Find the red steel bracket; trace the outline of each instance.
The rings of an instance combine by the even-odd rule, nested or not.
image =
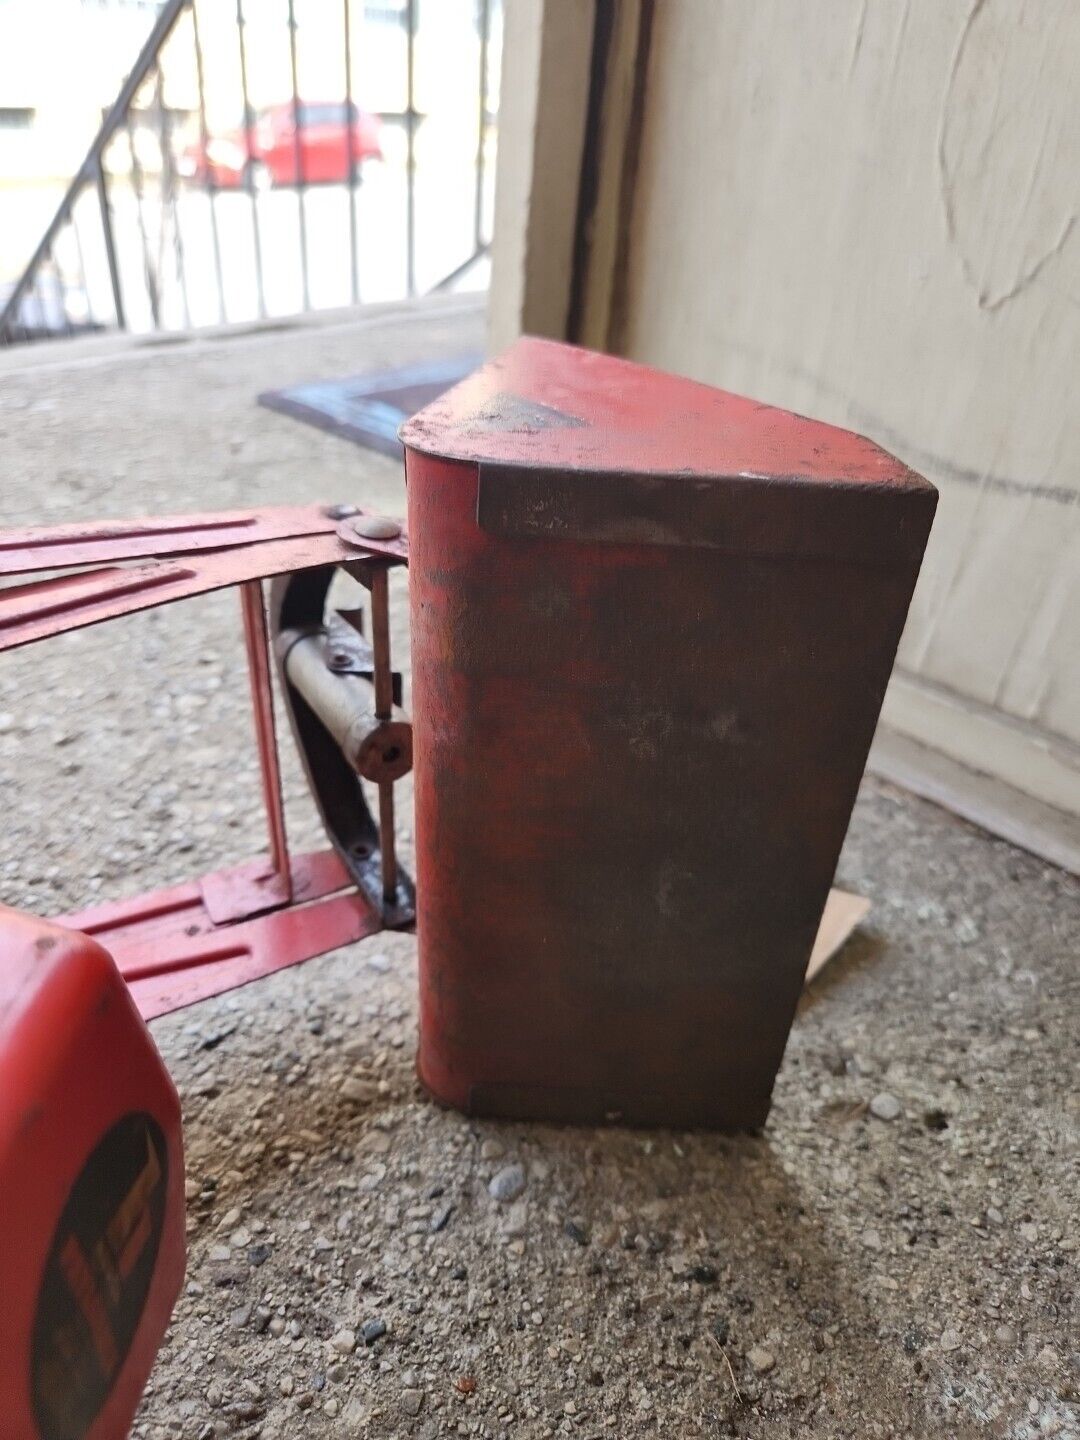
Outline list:
[[[290,857],[285,833],[271,684],[263,578],[378,556],[404,563],[409,551],[404,533],[384,540],[355,533],[352,522],[366,513],[353,506],[306,506],[7,530],[0,532],[0,577],[52,573],[0,589],[0,651],[230,585],[240,588],[257,741],[270,842],[270,855],[206,875],[200,880],[64,916],[60,923],[94,937],[111,952],[144,1018],[151,1019],[377,932],[383,925],[382,914],[356,886],[333,850]]]

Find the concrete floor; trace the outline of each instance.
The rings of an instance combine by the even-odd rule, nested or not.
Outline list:
[[[1002,1436],[1078,1436],[1077,1310],[1080,882],[894,789],[868,780],[859,798],[837,880],[873,899],[870,920],[809,994],[792,1033],[769,1125],[760,1139],[477,1123],[435,1108],[419,1094],[411,1072],[415,1024],[414,942],[380,937],[156,1024],[154,1033],[185,1100],[190,1244],[188,1281],[135,1430],[148,1440],[373,1436]],[[6,657],[0,665],[0,897],[47,915],[184,876],[257,851],[261,837],[234,597],[209,597]],[[403,486],[396,464],[253,406],[259,389],[472,349],[482,341],[482,318],[472,302],[451,301],[155,349],[95,340],[0,360],[0,458],[6,523],[317,498],[364,499],[400,512]],[[291,831],[301,845],[318,831],[292,759],[285,775]],[[513,1162],[524,1166],[525,1192],[509,1205],[490,1197],[488,1179]],[[884,1092],[898,1101],[898,1118],[878,1120],[867,1105]],[[404,595],[395,596],[395,638],[405,651]]]

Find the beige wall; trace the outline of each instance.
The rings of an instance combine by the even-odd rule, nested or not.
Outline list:
[[[1080,5],[1063,0],[660,0],[652,34],[641,154],[628,245],[628,280],[613,343],[630,355],[865,432],[933,479],[942,492],[939,514],[885,714],[895,728],[1074,816],[1080,814],[1080,118]]]
[[[942,492],[939,514],[874,750],[878,768],[1062,863],[1080,869],[1080,130],[1080,4],[1064,0],[619,0],[595,129],[586,135],[592,0],[509,0],[490,333],[496,347],[523,330],[577,339],[866,432],[931,478]],[[600,179],[595,211],[577,214],[583,155],[591,151]]]

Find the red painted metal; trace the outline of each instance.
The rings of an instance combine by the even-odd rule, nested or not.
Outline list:
[[[106,950],[85,936],[0,907],[0,1278],[0,1391],[4,1440],[51,1440],[77,1435],[83,1440],[116,1440],[127,1433],[182,1281],[184,1266],[184,1171],[178,1097],[149,1034]],[[135,1169],[124,1172],[133,1141]]]
[[[758,1128],[763,1121],[877,717],[936,503],[934,488],[864,438],[625,362],[547,342],[524,340],[405,425],[410,528],[420,1014],[419,1076],[436,1096],[465,1110],[519,1117]]]
[[[136,553],[154,558],[128,566],[103,565],[72,575],[29,582],[0,590],[0,652],[79,628],[248,581],[357,559],[366,554],[405,559],[409,553],[405,536],[386,541],[342,537],[335,532],[336,522],[312,521],[312,529],[298,534],[232,541],[222,548],[208,548],[213,530],[205,528],[206,517],[197,517],[200,524],[180,533],[175,543],[156,542],[151,553],[148,539],[121,534],[108,541],[91,525],[81,532],[87,539],[87,548],[81,552],[72,527],[60,527],[62,544],[49,550],[48,531],[0,532],[0,546],[14,536],[6,555],[0,549],[0,575],[15,575],[38,567],[37,560],[50,552],[49,568],[77,563],[72,556],[91,554],[103,561],[128,559]],[[268,528],[275,512],[263,512]],[[32,546],[24,542],[27,535],[37,536]]]
[[[195,553],[334,531],[338,522],[321,506],[269,508],[265,510],[186,514],[40,527],[13,528],[0,532],[0,576],[94,565],[183,553]]]
[[[314,506],[0,531],[0,576],[83,565],[72,574],[35,580],[0,591],[0,650],[195,594],[239,584],[256,735],[270,843],[270,855],[207,875],[198,881],[66,917],[65,923],[107,943],[144,1016],[149,1019],[351,942],[382,927],[376,907],[353,890],[354,882],[334,852],[290,858],[287,845],[274,716],[262,578],[373,558],[401,563],[408,553],[404,535],[379,541],[358,535],[339,507]]]
[[[266,857],[186,883],[66,915],[57,922],[93,938],[108,949],[129,986],[144,1019],[152,1019],[335,949],[380,930],[382,921],[374,907],[355,891],[342,863],[332,850],[297,856],[291,858],[291,902],[284,899],[279,879]]]

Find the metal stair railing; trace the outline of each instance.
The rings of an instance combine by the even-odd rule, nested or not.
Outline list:
[[[247,198],[249,216],[243,249],[250,247],[255,306],[239,304],[227,277],[219,206],[227,198],[211,162],[216,138],[207,120],[206,37],[199,13],[212,0],[164,0],[146,41],[34,251],[0,307],[0,346],[106,329],[162,331],[268,317],[266,230],[281,261],[281,210],[266,218],[254,109],[249,92],[250,53],[244,0],[235,0],[234,20],[240,124],[235,128],[246,162],[232,189]],[[476,0],[476,147],[468,162],[473,174],[466,252],[425,285],[425,294],[451,288],[487,254],[493,176],[489,157],[497,119],[497,65],[491,51],[503,0]],[[401,0],[405,107],[378,113],[382,126],[404,132],[403,290],[409,298],[418,294],[417,136],[425,116],[417,109],[416,60],[419,0]],[[310,240],[306,200],[316,180],[309,180],[305,135],[311,101],[300,92],[298,0],[287,0],[288,52],[291,93],[282,99],[292,123],[293,176],[277,186],[295,191],[300,284],[298,301],[274,306],[275,317],[312,309]],[[353,52],[359,26],[351,10],[360,0],[342,0],[341,40],[344,63],[342,189],[347,193],[347,275],[339,304],[362,300],[358,195],[361,157],[356,154]],[[176,150],[177,115],[167,102],[164,51],[179,42],[180,21],[187,18],[191,87],[197,98],[196,174],[181,178]],[[211,255],[200,276],[193,271],[190,251]],[[230,207],[227,217],[234,251],[238,212]],[[200,192],[204,202],[193,227],[191,208]],[[93,215],[92,246],[87,245],[86,209]],[[156,153],[148,166],[140,152],[152,142]],[[117,202],[122,200],[126,229],[118,229]],[[122,169],[108,163],[119,148]],[[160,202],[155,212],[150,199],[155,188]]]

